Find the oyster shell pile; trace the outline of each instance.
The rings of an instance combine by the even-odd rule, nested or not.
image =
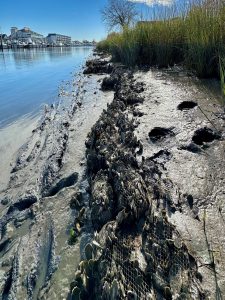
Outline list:
[[[92,241],[85,246],[85,258],[81,261],[74,280],[71,285],[71,299],[204,299],[204,292],[201,288],[200,277],[198,273],[196,260],[189,252],[173,225],[170,224],[167,218],[167,211],[156,205],[164,192],[161,188],[160,179],[160,172],[156,161],[146,160],[142,157],[142,145],[133,132],[138,125],[138,116],[135,112],[144,100],[140,95],[144,88],[143,84],[135,83],[132,72],[118,68],[118,72],[112,86],[115,91],[114,100],[102,114],[100,118],[91,131],[86,142],[87,171],[89,179],[91,199],[88,207],[92,224],[96,232]],[[116,67],[111,75],[115,78]]]

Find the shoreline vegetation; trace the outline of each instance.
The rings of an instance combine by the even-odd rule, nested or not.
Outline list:
[[[155,17],[154,21],[143,21],[139,22],[133,27],[125,26],[122,31],[118,33],[114,32],[109,34],[108,37],[97,44],[97,50],[112,54],[113,61],[121,62],[130,67],[147,65],[149,66],[166,67],[181,64],[186,68],[192,71],[200,78],[216,78],[221,79],[222,90],[225,96],[224,82],[225,60],[225,8],[221,0],[212,2],[208,1],[196,1],[191,4],[189,3],[188,8],[178,9],[179,8],[169,9],[162,14]]]

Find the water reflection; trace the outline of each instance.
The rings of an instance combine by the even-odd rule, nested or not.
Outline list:
[[[35,63],[35,62],[43,59],[43,51],[39,51],[36,49],[17,49],[12,52],[13,60],[14,58],[15,65],[20,66],[25,64],[28,65]]]
[[[70,47],[57,48],[27,49],[4,50],[6,51],[0,53],[0,89],[1,93],[0,98],[0,128],[10,123],[20,117],[31,112],[36,113],[44,103],[51,103],[56,100],[58,93],[58,88],[62,80],[66,80],[71,78],[71,72],[76,71],[91,52],[93,48],[89,47],[72,48]]]
[[[6,67],[6,63],[4,51],[0,51],[0,68],[1,66],[4,70]]]
[[[59,47],[55,48],[51,48],[48,50],[46,50],[50,59],[51,59],[67,56],[72,54],[72,48],[68,47],[69,48],[65,47],[64,48],[62,47]]]
[[[45,48],[37,49],[38,48],[31,49],[25,49],[5,50],[0,53],[0,70],[6,67],[7,67],[6,62],[7,59],[13,59],[15,67],[18,66],[23,66],[24,64],[28,66],[34,64],[39,61],[43,61],[43,59],[47,61],[49,60],[53,60],[62,58],[62,57],[80,54],[82,55],[86,53],[90,53],[91,47],[73,47],[75,48],[67,47],[58,47],[54,48]]]

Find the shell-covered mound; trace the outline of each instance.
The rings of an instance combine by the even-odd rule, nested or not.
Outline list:
[[[102,114],[100,118],[91,131],[86,142],[87,171],[89,180],[91,197],[89,205],[90,219],[96,231],[92,241],[86,244],[84,258],[81,262],[71,285],[71,291],[72,299],[205,299],[204,292],[201,287],[201,276],[198,272],[196,260],[189,252],[176,229],[168,220],[167,214],[171,212],[158,205],[159,201],[171,202],[161,182],[161,173],[157,161],[141,157],[143,148],[142,143],[136,138],[134,131],[138,124],[137,115],[138,105],[145,100],[138,94],[144,90],[143,84],[136,83],[131,72],[119,68],[114,70],[111,76],[116,79],[111,86],[115,91],[114,100]]]

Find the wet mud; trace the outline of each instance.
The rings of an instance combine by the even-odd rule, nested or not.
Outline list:
[[[97,59],[86,62],[86,67],[72,83],[65,83],[67,88],[61,88],[59,95],[62,99],[57,106],[47,107],[43,118],[27,143],[21,148],[12,170],[8,186],[0,195],[0,294],[3,299],[223,299],[225,293],[224,262],[225,242],[222,234],[225,224],[224,197],[225,193],[224,154],[224,110],[216,100],[217,95],[201,82],[185,74],[182,70],[154,70],[133,72],[120,65],[110,63],[109,58]]]
[[[133,72],[115,65],[111,76],[103,80],[102,90],[114,90],[114,98],[92,129],[86,142],[87,175],[89,184],[89,200],[85,206],[86,214],[83,226],[84,232],[86,224],[92,224],[94,231],[90,240],[86,241],[80,263],[71,286],[71,299],[223,299],[225,290],[223,272],[225,266],[223,261],[224,241],[218,234],[225,226],[220,221],[223,216],[223,205],[220,201],[220,209],[216,200],[207,187],[214,185],[214,192],[223,194],[223,166],[224,138],[224,120],[215,116],[223,109],[218,102],[210,103],[206,92],[200,90],[195,78],[189,79],[183,74],[172,74],[166,71]],[[221,181],[215,181],[219,169]],[[221,249],[216,255],[214,247]],[[218,226],[213,226],[213,220],[218,222]]]

